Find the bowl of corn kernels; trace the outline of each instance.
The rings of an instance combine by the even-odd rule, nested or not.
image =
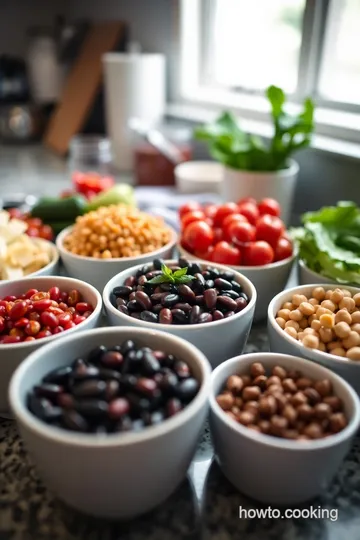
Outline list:
[[[125,205],[113,205],[106,207],[102,207],[77,218],[74,225],[65,229],[58,235],[56,244],[66,271],[68,275],[86,281],[102,292],[105,285],[114,275],[132,266],[148,262],[156,258],[170,259],[178,236],[175,231],[165,223],[162,219]]]
[[[270,302],[268,310],[268,331],[271,351],[300,356],[319,363],[339,374],[353,386],[360,395],[360,288],[345,286],[341,287],[336,284],[315,284],[288,289],[279,294]]]

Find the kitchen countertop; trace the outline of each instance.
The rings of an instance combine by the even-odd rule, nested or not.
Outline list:
[[[330,519],[239,519],[239,506],[249,509],[262,508],[259,504],[239,494],[224,477],[213,459],[213,453],[208,426],[206,426],[186,480],[170,498],[151,514],[123,524],[104,522],[83,516],[68,508],[54,497],[42,484],[20,439],[14,421],[0,419],[0,540],[168,540],[234,540],[238,538],[246,540],[358,540],[360,536],[360,439],[358,438],[335,480],[323,496],[304,505],[304,509],[321,507],[338,511],[338,518],[335,522]],[[39,145],[21,147],[0,146],[0,196],[23,192],[38,195],[54,195],[70,184],[65,161],[43,150]],[[265,323],[253,326],[245,352],[267,351],[268,345]],[[131,182],[131,178],[122,176],[121,180]]]

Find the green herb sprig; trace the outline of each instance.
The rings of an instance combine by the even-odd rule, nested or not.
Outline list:
[[[147,282],[153,284],[171,283],[175,285],[188,283],[195,279],[194,276],[187,275],[188,268],[186,267],[180,269],[175,271],[173,271],[164,264],[162,264],[161,268],[162,274],[157,276],[156,276]]]

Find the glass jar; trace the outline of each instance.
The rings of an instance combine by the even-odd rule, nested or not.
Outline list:
[[[89,135],[78,135],[71,140],[70,145],[69,166],[71,177],[75,172],[88,173],[96,173],[102,176],[114,176],[113,158],[110,140],[104,137]]]

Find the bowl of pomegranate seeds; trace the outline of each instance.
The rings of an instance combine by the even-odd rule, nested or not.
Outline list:
[[[95,288],[88,284],[79,280],[71,278],[54,276],[43,276],[26,278],[12,282],[0,283],[0,415],[8,412],[7,394],[9,381],[15,369],[29,354],[42,345],[69,333],[93,328],[97,326],[101,315],[102,305],[101,296]]]

